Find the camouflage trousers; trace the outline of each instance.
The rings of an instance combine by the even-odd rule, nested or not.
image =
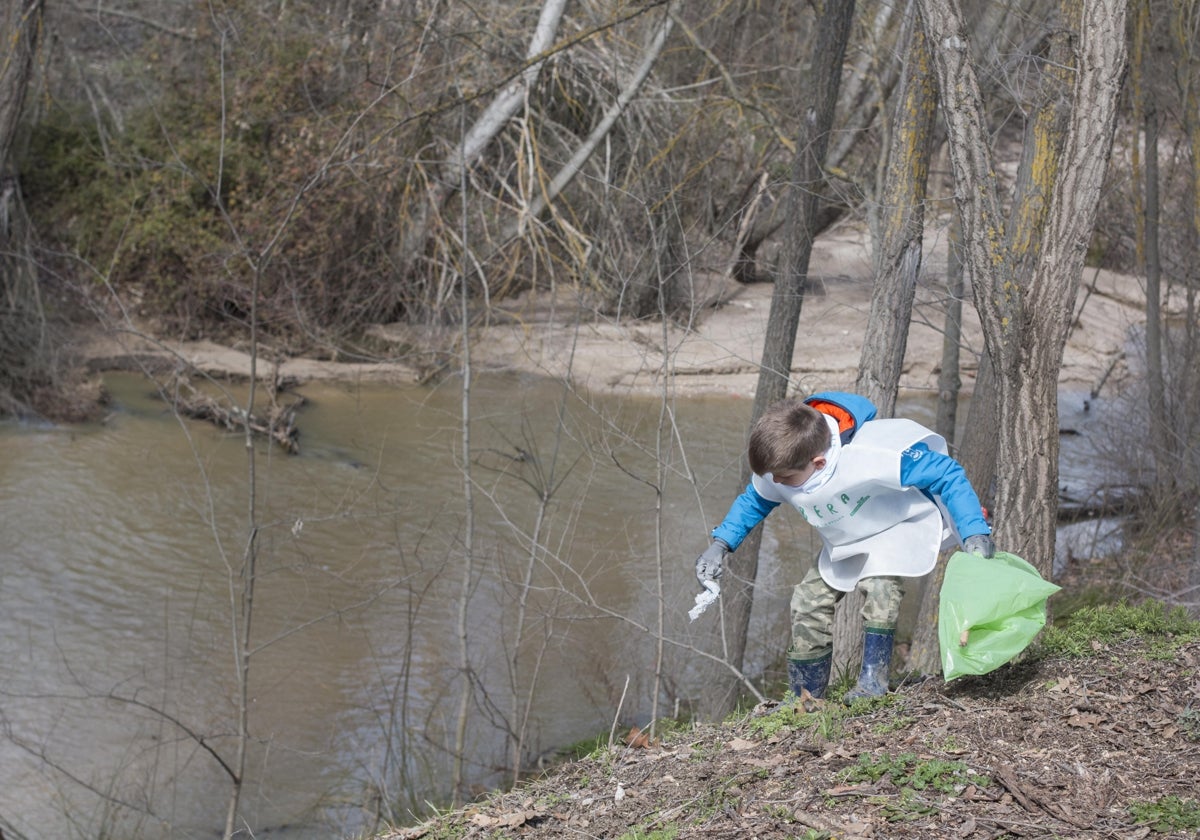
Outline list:
[[[801,582],[794,587],[790,606],[792,626],[792,644],[787,656],[794,659],[807,660],[821,657],[832,651],[832,636],[835,607],[845,594],[824,582],[815,563]],[[900,577],[880,576],[865,578],[855,588],[866,595],[862,615],[865,626],[874,629],[895,630],[904,591]]]

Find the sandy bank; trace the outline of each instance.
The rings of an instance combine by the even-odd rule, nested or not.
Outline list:
[[[515,371],[558,377],[570,374],[580,386],[601,392],[661,393],[665,375],[675,396],[706,394],[753,396],[772,292],[770,283],[746,285],[712,279],[697,283],[695,297],[703,303],[691,324],[580,319],[572,303],[540,293],[504,303],[491,325],[472,331],[472,359],[476,370]],[[793,377],[801,389],[850,386],[855,379],[870,300],[871,265],[861,234],[851,230],[824,235],[815,248],[810,272],[813,287],[804,300],[793,361]],[[1066,348],[1060,382],[1065,389],[1092,389],[1102,382],[1115,383],[1126,373],[1123,358],[1132,328],[1143,323],[1144,294],[1136,278],[1087,269],[1077,304],[1078,317]],[[208,342],[153,342],[126,331],[93,340],[86,351],[95,368],[128,367],[134,359],[172,365],[184,362],[208,372],[245,377],[250,371],[250,357],[245,351]],[[935,250],[926,263],[926,280],[918,292],[902,380],[903,389],[935,389],[942,350],[941,262]],[[423,375],[418,367],[400,354],[393,360],[360,362],[289,358],[278,361],[278,374],[303,382],[314,380],[414,383]],[[421,339],[411,328],[382,324],[370,332],[386,346],[400,347]],[[964,306],[964,343],[974,351],[983,343],[972,306]],[[971,354],[963,354],[964,388],[972,387],[975,364]],[[270,376],[277,368],[260,360],[260,371]]]

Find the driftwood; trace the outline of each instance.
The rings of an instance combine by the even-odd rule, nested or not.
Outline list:
[[[267,404],[265,412],[250,414],[225,392],[215,395],[199,390],[185,374],[176,372],[163,387],[163,393],[168,394],[176,410],[184,416],[208,421],[232,431],[244,431],[248,428],[253,434],[263,436],[277,443],[289,454],[299,454],[299,432],[295,424],[297,410],[305,403],[305,398],[291,393],[287,403],[280,403],[279,396],[286,391],[287,383],[278,380],[265,384],[261,391],[266,395]]]

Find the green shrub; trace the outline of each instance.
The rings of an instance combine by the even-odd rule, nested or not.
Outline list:
[[[253,283],[257,282],[260,326],[278,335],[384,320],[397,315],[407,294],[389,264],[389,250],[398,219],[388,197],[393,185],[385,179],[370,181],[333,151],[357,109],[353,97],[332,103],[318,95],[324,81],[321,56],[304,38],[275,42],[268,38],[256,55],[250,43],[230,57],[222,87],[216,66],[193,70],[209,79],[159,80],[157,98],[125,109],[119,126],[101,121],[88,108],[54,108],[31,131],[19,168],[33,223],[52,250],[77,257],[76,265],[122,292],[134,287],[144,313],[155,315],[186,337],[230,324],[240,329],[250,311]],[[404,143],[398,139],[391,148],[403,154]],[[315,110],[320,101],[330,110]]]
[[[784,703],[771,713],[751,720],[749,727],[752,733],[763,738],[769,738],[778,734],[798,730],[811,730],[824,740],[834,740],[842,735],[845,720],[858,717],[897,703],[897,696],[891,693],[877,697],[860,698],[848,706],[831,699],[818,704],[810,713],[796,703]]]
[[[886,778],[902,789],[924,790],[931,789],[947,794],[955,793],[970,783],[982,788],[989,784],[990,780],[973,772],[962,762],[937,759],[918,759],[914,753],[906,753],[896,756],[881,756],[877,758],[865,753],[860,755],[856,764],[842,771],[843,778],[850,783],[863,782],[874,782]]]
[[[636,827],[625,833],[620,836],[619,840],[675,840],[679,834],[679,827],[671,825],[661,829],[648,830]]]
[[[1200,805],[1194,800],[1181,798],[1174,795],[1164,796],[1153,802],[1134,803],[1129,806],[1129,812],[1138,824],[1148,824],[1154,831],[1163,832],[1200,828]]]

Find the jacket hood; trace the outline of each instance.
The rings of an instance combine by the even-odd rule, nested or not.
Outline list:
[[[863,424],[875,418],[877,414],[877,408],[871,401],[862,396],[845,392],[828,391],[814,394],[804,400],[804,403],[837,420],[842,444],[848,443]]]

